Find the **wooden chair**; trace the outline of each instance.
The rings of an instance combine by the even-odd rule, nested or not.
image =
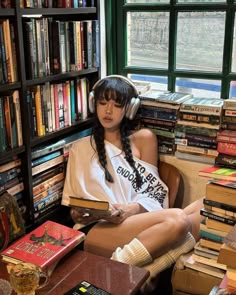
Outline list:
[[[111,252],[112,245],[112,241],[110,239],[109,243],[104,243],[104,232],[106,229],[104,225],[99,223],[94,226],[90,230],[87,235],[84,244],[84,250],[101,256],[110,257],[107,253]],[[169,207],[171,208],[175,206],[177,199],[181,177],[180,173],[176,167],[166,162],[160,161],[158,164],[160,177],[165,183],[169,189]]]

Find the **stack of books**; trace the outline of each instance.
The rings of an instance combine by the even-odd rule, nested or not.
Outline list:
[[[158,137],[159,153],[170,154],[174,154],[176,149],[175,142],[175,128],[179,113],[179,110],[181,103],[191,97],[193,95],[177,92],[173,93],[165,92],[157,90],[152,90],[147,92],[140,96],[141,100],[141,112],[142,122],[143,126],[150,128]]]
[[[225,271],[227,270],[227,264],[225,260],[219,258],[222,251],[225,247],[224,244],[227,237],[234,227],[236,223],[236,168],[235,170],[228,168],[214,166],[210,166],[199,171],[199,176],[202,176],[210,178],[208,183],[206,185],[206,189],[205,196],[203,200],[204,205],[200,212],[205,218],[203,222],[200,225],[200,229],[199,233],[200,237],[199,246],[205,251],[196,251],[191,259],[200,263],[204,263],[208,265],[219,269]],[[206,260],[205,256],[208,256]]]
[[[218,154],[217,149],[217,143],[216,138],[218,130],[220,129],[223,99],[214,98],[208,98],[194,97],[187,100],[181,104],[180,109],[179,119],[177,122],[175,133],[176,151],[175,155],[177,158],[186,159],[192,161],[202,162],[210,164],[215,164],[215,158]]]
[[[227,267],[226,273],[225,277],[223,281],[224,282],[224,286],[230,294],[235,294],[236,292],[236,227],[235,225],[225,238],[222,246],[220,249],[218,257],[218,262],[220,263],[224,263]]]
[[[216,158],[215,164],[219,166],[226,166],[232,168],[236,168],[236,112],[236,100],[234,99],[228,99],[224,101],[223,107],[222,120],[221,129],[218,133],[217,138],[218,145],[217,146],[217,150],[219,154]]]
[[[43,216],[44,216],[50,211],[58,209],[61,205],[61,200],[63,189],[65,176],[66,166],[69,154],[69,150],[74,142],[87,135],[90,133],[89,129],[83,132],[78,132],[72,135],[66,137],[62,140],[57,141],[50,144],[40,146],[34,149],[33,150],[31,155],[32,161],[32,172],[33,178],[32,182],[33,190],[33,197],[34,215],[35,221]]]

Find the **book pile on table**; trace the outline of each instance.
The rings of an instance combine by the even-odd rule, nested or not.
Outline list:
[[[170,154],[175,154],[175,128],[179,113],[179,110],[181,103],[192,96],[191,94],[182,93],[178,92],[173,93],[160,91],[161,90],[151,90],[140,96],[141,100],[141,106],[140,110],[142,119],[142,125],[152,130],[158,137],[158,145],[159,153]]]
[[[179,118],[176,125],[175,132],[176,151],[175,156],[178,158],[211,164],[215,164],[215,159],[218,154],[216,137],[221,125],[221,121],[222,109],[224,100],[219,98],[212,98],[192,97],[181,103],[179,111]]]
[[[191,268],[198,266],[199,270],[220,278],[223,278],[227,270],[228,270],[226,260],[222,258],[223,250],[225,253],[225,243],[230,232],[235,229],[236,219],[236,170],[214,166],[210,166],[199,171],[199,176],[202,176],[210,178],[206,186],[205,196],[203,200],[203,207],[200,212],[205,218],[201,223],[199,232],[200,238],[199,242],[195,247],[194,252],[186,262],[185,265]],[[236,263],[236,256],[235,254],[230,257]]]

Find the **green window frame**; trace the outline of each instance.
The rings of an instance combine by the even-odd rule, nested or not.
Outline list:
[[[172,0],[168,3],[164,2],[150,3],[127,3],[123,0],[105,0],[106,16],[106,33],[107,55],[107,70],[108,74],[119,74],[127,76],[131,74],[150,75],[167,77],[167,90],[174,92],[176,88],[176,81],[183,78],[190,79],[206,79],[217,80],[221,82],[221,86],[220,97],[224,98],[228,98],[230,93],[230,85],[232,81],[236,81],[236,71],[231,73],[233,46],[234,30],[234,26],[236,10],[236,1],[230,0],[225,0],[225,2],[213,2],[213,0],[209,0],[209,2],[191,2],[187,0],[179,2]],[[176,69],[176,53],[178,13],[187,11],[198,12],[223,12],[225,15],[225,25],[223,45],[223,55],[222,70],[218,71],[206,71],[196,70]],[[131,12],[141,12],[152,12],[165,11],[169,12],[169,37],[168,60],[168,64],[166,68],[158,68],[133,66],[127,65],[127,33],[126,29],[127,23],[127,14]]]

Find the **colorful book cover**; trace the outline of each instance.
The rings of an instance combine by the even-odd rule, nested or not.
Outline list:
[[[44,223],[12,244],[6,249],[1,253],[2,259],[5,262],[17,263],[21,261],[29,262],[34,263],[41,267],[42,269],[46,269],[60,259],[71,250],[85,239],[85,234],[81,232],[49,220]]]
[[[236,181],[236,169],[225,168],[223,167],[214,166],[210,166],[199,171],[198,175],[200,176],[219,179],[223,180],[232,181]]]

